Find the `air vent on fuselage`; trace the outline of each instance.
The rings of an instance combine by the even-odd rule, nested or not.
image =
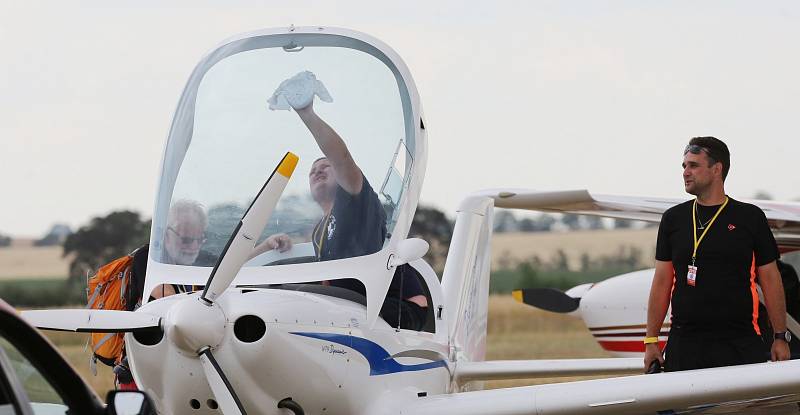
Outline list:
[[[234,333],[236,338],[241,341],[247,343],[252,343],[262,338],[266,331],[266,326],[264,321],[260,317],[252,315],[246,315],[237,319],[234,325]]]
[[[159,327],[153,327],[155,328],[138,329],[133,332],[133,336],[136,341],[141,344],[147,346],[153,346],[159,343],[163,338],[164,334],[163,330]]]

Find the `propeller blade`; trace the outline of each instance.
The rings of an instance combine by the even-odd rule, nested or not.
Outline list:
[[[522,303],[548,311],[559,313],[568,313],[578,309],[580,302],[580,298],[573,298],[563,292],[556,289],[548,288],[531,288],[527,289],[516,290],[512,292],[514,299]]]
[[[242,404],[231,385],[212,353],[210,348],[206,347],[198,354],[207,380],[221,410],[224,415],[237,415],[235,414],[247,415]]]
[[[200,299],[212,304],[229,286],[243,265],[247,260],[268,221],[298,162],[298,156],[288,151],[268,179],[243,216],[224,249],[210,275]]]
[[[82,332],[128,332],[138,329],[155,328],[159,327],[160,317],[140,312],[84,309],[55,309],[51,310],[30,310],[21,312],[21,316],[30,324],[40,329]]]

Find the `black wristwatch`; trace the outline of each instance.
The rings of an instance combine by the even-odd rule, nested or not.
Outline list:
[[[779,340],[783,340],[788,343],[790,343],[792,338],[791,332],[787,331],[783,331],[785,332],[778,332],[774,333],[774,339]]]

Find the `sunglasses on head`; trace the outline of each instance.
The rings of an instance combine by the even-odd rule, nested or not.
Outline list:
[[[708,148],[700,146],[701,145],[692,144],[688,144],[690,145],[687,145],[684,151],[684,155],[689,152],[693,154],[699,154],[704,151],[705,151],[707,155],[711,156],[711,152]]]
[[[176,230],[171,227],[168,227],[168,230],[174,233],[179,239],[182,244],[189,245],[195,242],[202,244],[206,242],[207,240],[206,236],[204,235],[200,237],[189,237],[181,236]]]

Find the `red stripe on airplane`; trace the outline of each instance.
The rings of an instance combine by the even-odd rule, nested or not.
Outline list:
[[[613,352],[635,352],[644,353],[645,349],[645,346],[641,340],[634,341],[597,341],[605,350]],[[659,349],[663,350],[666,343],[665,341],[659,341]]]

